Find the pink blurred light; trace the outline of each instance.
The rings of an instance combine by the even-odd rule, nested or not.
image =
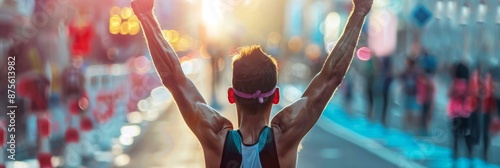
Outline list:
[[[144,56],[140,56],[136,58],[135,57],[133,64],[134,67],[137,73],[142,74],[144,74],[148,72],[151,68],[150,61]]]
[[[390,56],[396,50],[397,34],[398,20],[395,14],[387,10],[380,10],[376,11],[372,11],[370,17],[368,33],[368,45],[375,56],[379,57],[383,57]]]
[[[367,61],[371,59],[371,50],[367,47],[362,47],[358,49],[357,54],[357,58],[363,61]]]

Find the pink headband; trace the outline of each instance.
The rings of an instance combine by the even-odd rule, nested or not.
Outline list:
[[[237,90],[233,88],[234,93],[238,96],[244,98],[248,99],[253,98],[253,99],[257,98],[259,99],[259,103],[263,103],[264,101],[263,97],[268,97],[274,94],[275,91],[277,87],[274,87],[272,90],[266,93],[261,93],[261,91],[259,90],[252,94],[245,93],[238,91]]]

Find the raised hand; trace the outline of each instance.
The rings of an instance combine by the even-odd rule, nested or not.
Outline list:
[[[131,6],[133,10],[136,15],[149,12],[153,12],[152,11],[154,4],[154,0],[134,0],[131,2]]]
[[[354,5],[354,8],[355,12],[359,12],[366,15],[371,9],[373,2],[373,0],[352,0]]]

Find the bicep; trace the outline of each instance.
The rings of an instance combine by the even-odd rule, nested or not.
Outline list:
[[[272,127],[278,128],[280,130],[280,134],[285,137],[289,140],[295,140],[300,141],[305,135],[314,125],[319,117],[314,116],[316,115],[311,115],[311,110],[308,105],[309,101],[307,98],[300,98],[300,99],[288,106],[283,109],[274,116],[271,122]]]
[[[221,115],[214,109],[208,106],[202,96],[196,88],[196,87],[190,80],[186,78],[186,79],[174,86],[167,87],[172,94],[182,116],[188,126],[198,138],[200,141],[204,141],[204,139],[210,140],[208,139],[216,138],[218,133],[225,128],[232,127],[231,122]]]

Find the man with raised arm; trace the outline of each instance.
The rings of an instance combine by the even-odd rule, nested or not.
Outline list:
[[[164,38],[159,25],[153,14],[154,0],[133,0],[131,6],[141,23],[155,67],[163,83],[172,94],[185,121],[201,143],[204,153],[206,167],[212,168],[219,167],[271,168],[284,167],[296,167],[297,154],[300,141],[318,120],[335,91],[343,79],[351,63],[364,20],[372,5],[373,0],[353,0],[354,7],[341,37],[334,49],[328,56],[320,72],[316,75],[299,100],[284,108],[270,120],[271,105],[279,103],[279,88],[277,88],[277,65],[274,59],[262,51],[259,46],[242,47],[233,59],[232,87],[228,88],[228,99],[230,103],[236,105],[238,118],[238,126],[235,131],[232,123],[208,105],[193,83],[184,74],[181,68],[179,60],[174,50]]]

